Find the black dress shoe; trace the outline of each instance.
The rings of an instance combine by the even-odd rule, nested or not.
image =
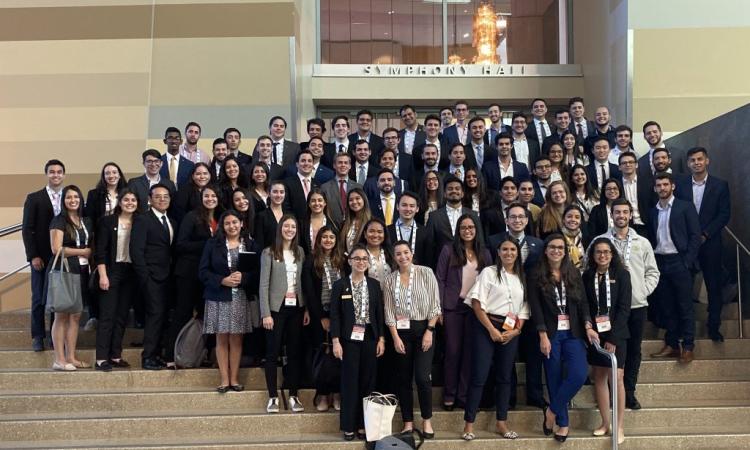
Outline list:
[[[230,383],[229,388],[233,391],[238,392],[242,392],[245,388],[246,387],[242,384],[231,385]]]
[[[724,342],[724,338],[722,334],[720,333],[718,329],[709,329],[708,334],[711,340],[715,342]]]
[[[454,410],[455,404],[453,403],[451,404],[445,403],[444,402],[442,406],[444,411],[449,411],[449,412]]]
[[[113,366],[112,365],[109,361],[106,360],[100,363],[95,363],[95,370],[100,371],[108,372],[113,370]]]
[[[543,413],[543,421],[542,425],[543,433],[545,436],[549,436],[553,433],[553,429],[551,428],[547,428],[546,423],[546,418],[547,406],[542,407]]]
[[[354,440],[355,436],[355,433],[351,432],[345,432],[344,434],[344,438],[346,441],[350,441]]]
[[[357,439],[360,440],[366,440],[366,433],[364,432],[357,431],[356,434]]]
[[[114,360],[110,360],[111,365],[116,368],[129,368],[130,364],[126,361],[123,359],[121,359],[116,361]]]
[[[147,358],[143,360],[142,364],[142,368],[145,370],[162,370],[164,367],[164,365],[160,363],[161,362],[157,360],[152,358]]]
[[[555,434],[554,437],[555,440],[561,443],[564,443],[566,440],[568,436],[567,435],[563,435]]]
[[[635,410],[639,410],[643,407],[641,405],[635,396],[634,393],[626,393],[626,408],[628,409]]]
[[[228,385],[224,385],[222,386],[218,386],[216,389],[218,393],[223,394],[227,392],[230,388],[230,386]]]
[[[35,337],[34,339],[33,337],[32,345],[33,351],[37,352],[41,352],[44,351],[44,341],[42,337]]]

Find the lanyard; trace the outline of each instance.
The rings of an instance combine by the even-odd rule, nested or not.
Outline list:
[[[231,272],[233,268],[229,244],[228,240],[225,240],[225,243],[227,251],[227,266],[230,271]],[[244,244],[242,239],[240,239],[240,243],[238,251],[240,253],[244,252],[245,250]],[[238,292],[238,287],[232,287],[232,293],[235,294]],[[239,260],[239,256],[238,254],[238,258]]]
[[[412,296],[414,273],[414,265],[412,264],[410,268],[409,276],[409,280],[407,289],[406,300],[406,311],[411,317],[412,300]],[[395,302],[397,307],[401,306],[401,286],[402,288],[400,272],[398,272],[397,277],[397,282],[395,290]],[[403,306],[401,309],[404,310]]]
[[[361,283],[362,283],[362,293],[361,298],[358,299],[360,304],[359,319],[358,324],[365,324],[366,318],[366,307],[368,306],[366,300],[369,300],[367,290],[368,289],[367,284],[366,278],[364,278]],[[353,298],[355,298],[356,288],[355,290],[353,279],[350,274],[350,282],[352,293]]]
[[[310,228],[309,232],[310,236],[310,243],[311,247],[313,247],[315,242],[315,238],[314,231],[312,224],[312,219],[310,222]],[[324,213],[321,228],[327,225],[327,220],[325,215]]]
[[[629,229],[627,236],[625,250],[622,254],[622,258],[627,269],[629,269],[629,262],[631,254],[632,246],[632,236]],[[618,239],[613,229],[611,229],[611,240],[617,243]]]
[[[606,296],[607,313],[608,315],[611,308],[611,297],[610,284],[609,271],[605,272]],[[599,276],[596,272],[594,279],[595,290],[595,294],[597,302],[597,311],[601,313],[599,295]]]
[[[326,257],[323,267],[324,267],[325,276],[328,289],[329,290],[333,289],[332,288],[331,267],[330,257]],[[340,272],[336,269],[336,273],[338,277]]]
[[[379,275],[382,269],[385,273],[386,262],[385,258],[384,249],[381,247],[379,256],[377,260],[375,258],[370,252],[371,251],[367,250],[370,264],[371,268],[375,268],[375,272]],[[377,268],[376,262],[380,262],[380,269]]]
[[[414,221],[412,221],[409,241],[410,243],[412,254],[416,253],[415,252],[415,248],[416,234],[415,225]],[[403,223],[399,217],[397,222],[396,227],[397,240],[403,240],[401,229],[401,226]]]
[[[501,273],[501,277],[502,283],[506,286],[507,292],[507,300],[509,304],[510,313],[514,313],[514,305],[512,301],[512,296],[508,273],[503,266]]]
[[[80,220],[81,227],[76,229],[76,248],[82,248],[81,245],[80,236],[80,232],[83,231],[84,237],[83,245],[84,247],[88,244],[89,234],[87,229],[83,220]]]
[[[563,315],[567,309],[567,302],[566,291],[564,282],[561,278],[560,284],[561,282],[561,288],[559,292],[556,287],[553,289],[555,293],[557,305]]]

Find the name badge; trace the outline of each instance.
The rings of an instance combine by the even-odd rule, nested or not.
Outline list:
[[[410,329],[410,318],[403,316],[397,315],[396,318],[397,321],[396,326],[397,329],[402,330]]]
[[[354,341],[362,341],[364,340],[365,330],[365,326],[361,325],[354,325],[352,331],[350,339]]]
[[[570,330],[570,322],[569,315],[565,314],[562,314],[558,315],[558,325],[557,330],[563,331],[568,330]]]
[[[293,292],[287,292],[285,295],[284,305],[287,306],[297,306],[297,301],[296,294]]]
[[[508,313],[506,316],[502,326],[504,330],[510,331],[514,329],[516,325],[517,317],[516,315],[512,313]]]
[[[85,257],[81,256],[78,257],[79,265],[79,266],[83,267],[88,265],[89,264],[89,260]]]
[[[343,300],[350,300],[352,299],[352,295],[348,294],[346,295],[342,295],[341,298]]]
[[[596,321],[597,331],[601,333],[606,332],[611,330],[611,323],[608,315],[604,315],[600,316],[597,316],[595,320]]]

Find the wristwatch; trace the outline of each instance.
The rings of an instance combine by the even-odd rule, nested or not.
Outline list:
[[[429,331],[433,332],[435,331],[435,327],[429,325],[425,328]]]

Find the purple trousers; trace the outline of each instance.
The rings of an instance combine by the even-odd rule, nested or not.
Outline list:
[[[443,402],[450,403],[457,401],[463,404],[466,403],[470,371],[471,321],[474,314],[471,308],[462,303],[456,310],[443,312],[445,348],[444,365],[444,385]]]

